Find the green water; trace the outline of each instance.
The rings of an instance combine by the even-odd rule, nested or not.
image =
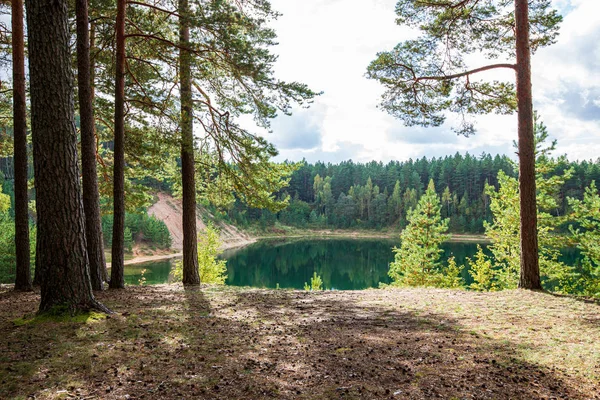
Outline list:
[[[389,283],[388,270],[389,263],[395,258],[392,249],[398,242],[387,239],[336,239],[318,240],[311,239],[294,241],[262,241],[245,248],[228,252],[222,255],[227,259],[228,271],[227,285],[273,288],[277,287],[302,289],[315,272],[321,276],[326,289],[354,290],[377,287],[380,282]],[[443,246],[445,254],[453,254],[459,263],[476,252],[476,245],[471,243],[448,243]]]
[[[354,290],[377,287],[380,282],[389,283],[387,274],[389,263],[395,258],[392,249],[399,242],[388,239],[301,239],[292,241],[286,240],[264,240],[243,248],[226,251],[222,256],[227,260],[228,285],[268,288],[289,288],[302,289],[316,271],[321,276],[327,289]],[[170,273],[173,261],[163,261],[125,266],[125,283],[136,286],[142,282],[149,285],[173,282]],[[473,243],[453,243],[443,244],[443,259],[454,256],[458,265],[466,265],[466,257],[471,257],[477,252],[477,245]],[[563,252],[563,261],[570,265],[575,265],[580,253],[575,249],[568,249]],[[0,283],[11,283],[14,277],[0,273]],[[471,278],[466,269],[461,274],[467,284],[471,282]]]
[[[169,259],[165,261],[161,261],[130,265],[125,266],[124,273],[124,279],[126,284],[134,285],[138,285],[142,283],[149,285],[157,284],[170,283],[172,282],[172,277],[170,274],[173,264]]]
[[[390,283],[387,273],[389,264],[395,258],[392,249],[399,242],[387,239],[303,239],[301,240],[264,240],[243,248],[225,251],[222,256],[227,262],[228,285],[267,288],[289,288],[302,289],[316,271],[321,276],[327,289],[354,290],[378,287],[379,282]],[[128,284],[138,284],[143,275],[147,284],[169,283],[169,271],[172,265],[169,261],[126,266],[125,279]],[[472,256],[476,251],[476,243],[447,243],[443,245],[444,258],[453,255],[459,265],[466,263],[466,256]],[[463,271],[465,279],[469,279],[468,271]]]

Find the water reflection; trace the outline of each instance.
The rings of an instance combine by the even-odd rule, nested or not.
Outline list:
[[[377,287],[380,282],[387,283],[391,281],[387,275],[389,264],[395,258],[391,249],[399,243],[389,239],[335,239],[264,240],[243,248],[226,251],[221,257],[227,259],[227,285],[267,288],[287,288],[302,289],[315,272],[322,277],[325,289],[356,290]],[[125,266],[125,279],[127,284],[138,285],[143,278],[146,284],[169,283],[172,279],[170,272],[173,261],[162,261],[153,263]],[[453,255],[458,265],[467,265],[467,257],[473,257],[477,250],[477,243],[452,243],[443,244],[443,260]],[[575,249],[568,249],[563,252],[563,261],[570,265],[576,265],[580,253]],[[462,272],[462,276],[467,284],[473,282],[466,268]]]

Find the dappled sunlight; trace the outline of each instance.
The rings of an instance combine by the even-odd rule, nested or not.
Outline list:
[[[543,294],[518,291],[482,294],[462,291],[418,289],[402,290],[373,290],[358,292],[313,292],[206,287],[200,290],[185,290],[180,285],[130,288],[126,291],[98,293],[98,298],[119,313],[93,323],[45,323],[17,326],[2,321],[0,332],[9,338],[0,369],[3,385],[0,398],[32,393],[39,399],[51,399],[60,395],[76,397],[165,399],[172,398],[375,398],[395,396],[408,399],[465,397],[486,398],[540,398],[545,397],[588,398],[598,380],[598,345],[592,339],[598,336],[598,326],[576,324],[577,320],[597,313],[597,306],[563,299]],[[25,300],[14,312],[1,307],[8,322],[36,310],[36,296],[24,295]],[[560,318],[566,319],[566,332],[554,324]],[[516,336],[507,328],[514,325],[524,336]],[[552,310],[547,317],[538,311],[545,307]],[[4,306],[13,297],[0,295]]]

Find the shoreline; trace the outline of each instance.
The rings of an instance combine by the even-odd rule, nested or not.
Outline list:
[[[283,234],[266,235],[251,237],[247,239],[224,242],[220,249],[223,251],[239,249],[255,243],[260,240],[279,239],[295,239],[308,238],[317,239],[336,238],[359,239],[399,239],[399,233],[384,233],[370,232],[350,231],[346,232],[336,231],[308,231],[300,233],[287,235]],[[182,252],[135,257],[124,262],[124,266],[133,265],[149,262],[164,261],[182,257]],[[457,242],[476,243],[487,244],[492,242],[483,235],[457,234],[452,234],[447,242]],[[110,268],[111,263],[107,263],[107,268]]]
[[[255,240],[296,238],[329,238],[334,237],[354,239],[374,239],[378,238],[385,239],[399,239],[400,232],[395,232],[391,233],[387,232],[351,231],[345,231],[333,230],[329,231],[325,230],[314,230],[316,231],[292,232],[289,234],[264,234],[255,237]],[[491,240],[484,235],[468,234],[450,234],[450,238],[446,242],[463,242],[486,243],[491,243]]]
[[[130,259],[124,261],[124,266],[140,264],[150,262],[164,261],[182,257],[183,253],[179,251],[176,253],[160,254],[144,256],[136,256]],[[224,242],[220,248],[222,251],[241,248],[247,246],[256,242],[259,238],[249,238],[249,239]],[[107,268],[111,268],[111,262],[106,262]],[[180,249],[172,249],[174,250],[178,250]]]

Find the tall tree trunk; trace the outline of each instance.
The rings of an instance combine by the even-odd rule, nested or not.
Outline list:
[[[109,287],[113,289],[124,289],[124,230],[125,210],[124,187],[124,171],[125,167],[124,146],[125,133],[124,124],[124,96],[125,74],[125,32],[126,0],[117,0],[116,37],[116,62],[115,103],[114,140],[113,200],[114,205],[113,222],[111,277]]]
[[[91,83],[90,47],[88,9],[87,0],[76,0],[77,48],[78,87],[80,118],[80,127],[82,159],[82,172],[83,202],[85,214],[87,246],[91,281],[93,290],[103,290],[103,279],[106,267],[104,253],[100,211],[96,164],[96,150]]]
[[[516,31],[517,79],[518,115],[519,172],[521,250],[520,262],[521,266],[519,287],[526,289],[541,289],[538,252],[536,191],[535,172],[535,154],[533,114],[530,54],[529,23],[528,0],[515,0]]]
[[[92,53],[95,49],[96,31],[96,25],[93,21],[90,25],[90,81],[91,99],[92,109],[95,102],[95,59],[92,55]],[[105,259],[104,254],[104,247],[103,236],[101,236],[102,244],[102,255],[103,259],[102,264],[103,266],[101,270],[102,275],[102,279],[105,283],[109,281],[109,277]],[[98,139],[96,135],[96,125],[94,122],[92,126],[93,130],[93,137],[96,141],[96,145],[98,143]],[[101,219],[100,220],[100,229],[101,235],[103,234],[102,230]],[[96,148],[97,151],[97,145]],[[97,180],[96,183],[97,186]]]
[[[188,18],[189,12],[188,0],[179,0],[180,48],[179,52],[181,107],[181,135],[182,182],[183,200],[183,281],[184,285],[200,285],[200,280],[198,268],[196,210],[195,168],[194,157],[193,124],[193,112],[190,53],[186,50],[189,46],[189,39],[190,31]]]
[[[40,312],[52,310],[76,311],[94,309],[109,311],[94,299],[91,288],[86,248],[85,225],[78,166],[77,139],[74,119],[73,78],[69,45],[68,0],[26,0],[29,47],[29,58],[33,148],[38,225],[38,258],[42,271]]]
[[[12,39],[13,61],[13,103],[14,137],[14,181],[15,203],[15,236],[16,258],[16,277],[14,289],[18,291],[32,291],[32,285],[30,267],[30,248],[28,206],[28,184],[27,175],[28,169],[27,146],[25,68],[24,63],[24,29],[23,0],[12,0]]]

